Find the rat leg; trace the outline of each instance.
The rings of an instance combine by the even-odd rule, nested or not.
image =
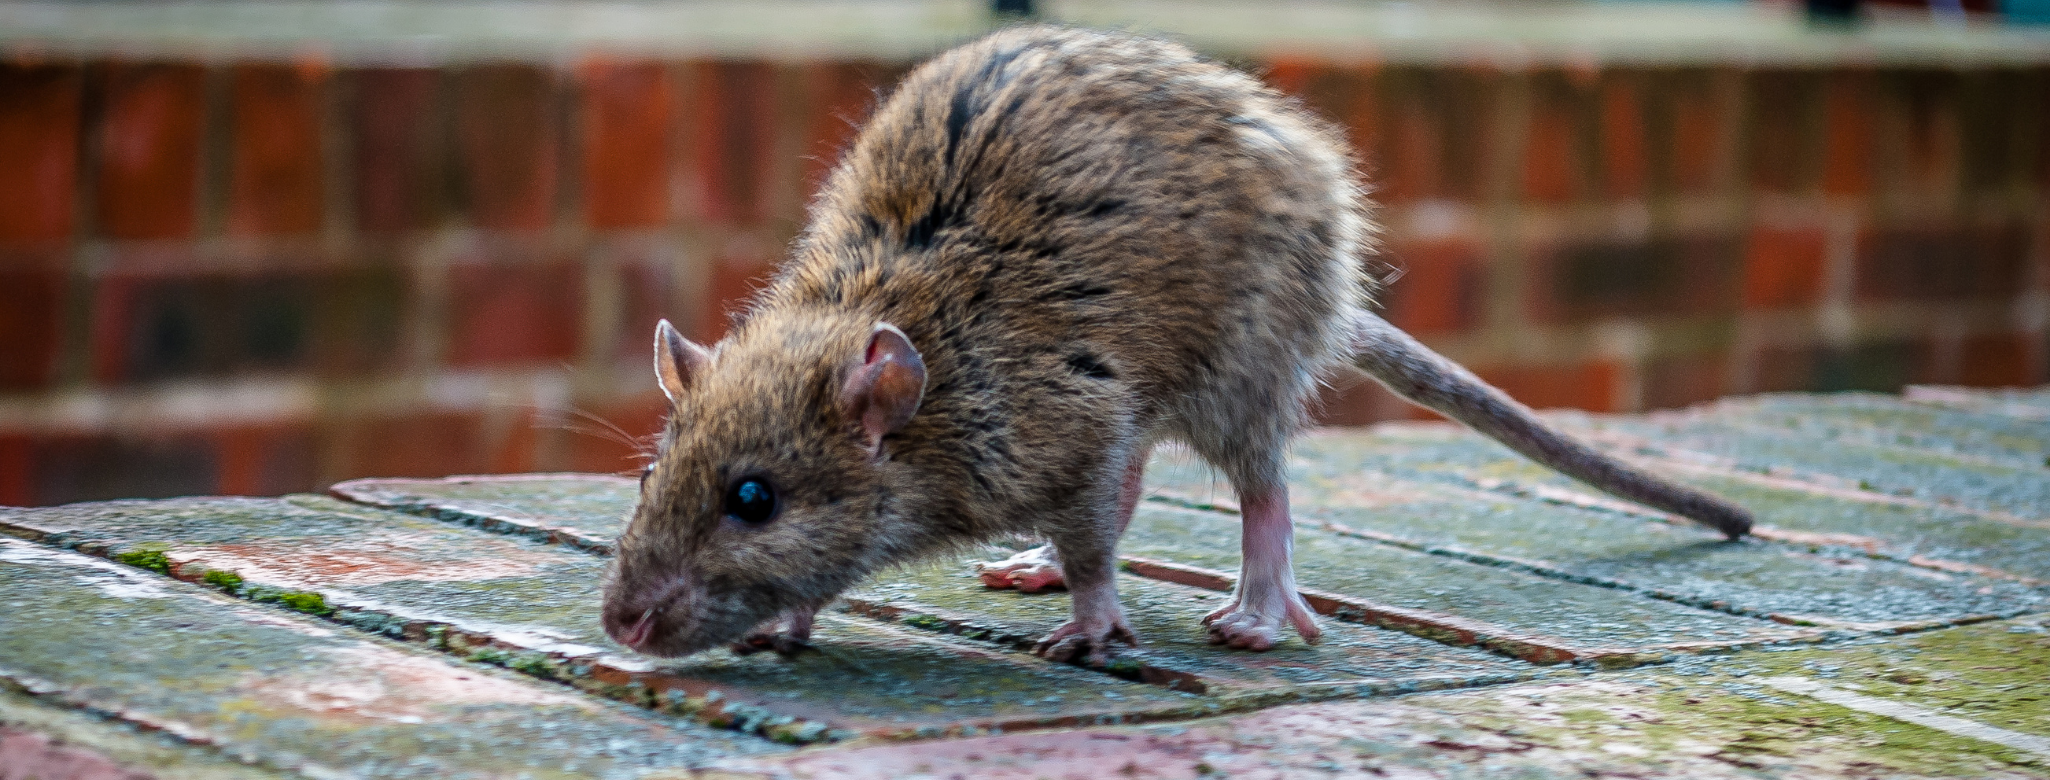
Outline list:
[[[1321,635],[1313,612],[1299,595],[1292,569],[1292,521],[1289,515],[1285,482],[1241,496],[1242,526],[1242,563],[1240,577],[1229,604],[1205,617],[1211,643],[1252,650],[1272,649],[1284,621],[1293,626],[1306,642],[1314,644]]]
[[[746,655],[765,650],[771,650],[781,655],[788,656],[813,648],[808,641],[817,607],[792,609],[777,620],[767,625],[769,630],[756,632],[734,643],[730,650],[739,655]]]
[[[986,587],[994,589],[1015,588],[1024,593],[1035,593],[1045,589],[1065,587],[1059,554],[1053,544],[1044,544],[1015,554],[1000,562],[975,562],[976,572]],[[1150,447],[1142,447],[1134,453],[1132,461],[1127,465],[1120,488],[1116,528],[1118,537],[1122,536],[1142,495],[1141,488],[1145,464],[1150,454]]]
[[[1139,500],[1141,479],[1149,451],[1146,446],[1133,449],[1119,484],[1112,523],[1086,522],[1050,535],[1062,565],[1062,575],[1072,597],[1071,618],[1035,645],[1035,653],[1050,660],[1076,662],[1091,666],[1108,664],[1107,650],[1112,640],[1135,646],[1139,643],[1124,618],[1116,587],[1116,547]]]

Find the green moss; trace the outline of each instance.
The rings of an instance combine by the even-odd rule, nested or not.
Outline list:
[[[521,653],[510,657],[506,664],[508,668],[543,679],[553,679],[555,675],[555,670],[553,665],[545,655],[540,653]]]
[[[936,632],[944,631],[948,628],[947,622],[933,615],[910,615],[902,620],[905,624],[913,627]]]
[[[286,607],[302,613],[323,617],[333,614],[334,610],[328,605],[320,594],[308,592],[287,591],[277,594],[275,600]]]
[[[170,563],[165,552],[168,546],[153,544],[139,545],[136,549],[113,555],[114,559],[124,564],[165,574],[170,574]]]
[[[221,570],[208,570],[202,577],[202,583],[233,593],[241,591],[244,583],[242,578],[237,574],[231,571]]]

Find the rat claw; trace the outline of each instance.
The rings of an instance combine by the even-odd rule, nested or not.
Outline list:
[[[760,633],[750,635],[730,645],[730,650],[737,655],[744,656],[767,650],[787,658],[815,648],[809,642],[781,633]]]
[[[1121,620],[1097,629],[1086,627],[1071,619],[1035,645],[1035,654],[1048,660],[1078,664],[1091,667],[1108,666],[1110,645],[1113,641],[1136,647],[1139,643],[1135,635]]]

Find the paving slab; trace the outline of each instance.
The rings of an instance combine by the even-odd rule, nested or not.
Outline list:
[[[281,499],[191,499],[115,502],[29,510],[0,510],[0,530],[46,543],[73,547],[399,638],[413,640],[581,688],[793,742],[857,735],[924,736],[1213,711],[1214,700],[931,635],[832,615],[824,616],[814,638],[819,651],[787,659],[767,653],[738,657],[719,651],[668,662],[641,657],[612,644],[597,624],[604,558],[527,538],[485,533],[447,523],[356,506],[316,495]]]
[[[1729,647],[1799,639],[1813,634],[1765,621],[1648,598],[1622,590],[1587,585],[1489,565],[1484,565],[1332,533],[1307,524],[1299,526],[1295,547],[1297,579],[1304,588],[1391,607],[1471,621],[1537,644],[1577,648],[1587,654],[1634,654],[1656,657],[1661,649]],[[1238,524],[1235,517],[1214,512],[1141,505],[1120,549],[1128,555],[1190,564],[1217,571],[1236,572],[1239,562]]]
[[[1477,436],[1445,426],[1398,426],[1362,433],[1328,433],[1303,439],[1291,464],[1292,506],[1301,518],[1332,523],[1381,539],[1450,555],[1483,558],[1567,578],[1606,583],[1688,603],[1799,622],[1892,624],[1951,621],[2029,611],[2050,599],[2035,572],[2050,573],[2050,531],[1930,506],[1853,501],[1771,481],[1667,469],[1674,478],[1724,492],[1759,512],[1763,542],[1727,543],[1702,528],[1597,494]],[[1228,492],[1186,455],[1169,451],[1156,459],[1148,474],[1166,493],[1229,507]],[[2021,576],[1975,577],[2018,569]]]
[[[328,493],[344,500],[471,525],[489,530],[525,535],[607,554],[612,541],[624,530],[638,499],[638,481],[603,474],[523,474],[519,475],[465,476],[434,479],[362,479],[333,484]]]
[[[1209,644],[1200,618],[1224,604],[1225,593],[1123,574],[1118,585],[1128,621],[1143,644],[1116,652],[1108,670],[1157,684],[1241,700],[1274,701],[1399,692],[1500,683],[1534,676],[1532,666],[1475,649],[1449,646],[1400,632],[1327,620],[1321,642],[1313,647],[1292,636],[1268,653],[1248,653]],[[1064,592],[1021,593],[1014,590],[990,590],[981,584],[968,557],[912,567],[886,575],[846,596],[856,610],[918,626],[1021,647],[1028,646],[1067,620],[1070,600]]]
[[[1701,409],[1636,417],[1560,417],[1599,432],[1610,431],[1655,441],[1665,450],[1702,454],[1729,461],[1742,469],[1769,474],[1819,475],[1824,480],[1886,494],[2041,520],[2050,518],[2050,464],[1957,454],[1955,446],[1938,449],[1909,444],[1854,441],[1849,436],[1828,440],[1806,431],[1763,424],[1739,424]],[[1912,440],[1935,436],[1921,431],[1903,430],[1898,433]]]
[[[246,763],[318,777],[640,777],[681,772],[717,758],[774,752],[774,744],[575,694],[570,690],[350,633],[295,615],[238,601],[126,565],[0,537],[0,601],[8,618],[0,623],[0,678],[33,697],[159,731]]]
[[[2050,421],[2050,387],[1989,389],[1946,386],[1910,386],[1903,391],[1903,398],[1912,402],[1983,412],[2037,421]]]
[[[0,681],[0,779],[17,780],[274,780],[293,776],[280,771],[247,765],[211,749],[195,746],[172,736],[43,701]]]
[[[1689,411],[1704,420],[1793,432],[1821,441],[1841,441],[1929,450],[1970,461],[1989,461],[2026,468],[2043,468],[2050,457],[2050,420],[2025,418],[1989,410],[1967,409],[1910,401],[1898,396],[1869,393],[1842,393],[1829,395],[1774,394],[1723,399]]]
[[[1304,587],[1324,590],[1337,600],[1317,601],[1335,612],[1454,644],[1487,646],[1522,659],[1549,662],[1605,657],[1616,663],[1658,657],[1664,648],[1737,646],[1802,638],[1805,632],[1658,602],[1610,589],[1567,582],[1343,538],[1298,541],[1298,568]],[[538,519],[551,528],[598,529],[614,515],[613,508],[587,499],[611,485],[619,502],[631,507],[633,486],[607,481],[525,497],[520,482],[467,476],[447,481],[366,480],[337,487],[336,494],[377,501],[468,524],[493,525],[466,502],[487,489],[496,512]],[[1121,548],[1132,556],[1231,573],[1238,567],[1238,528],[1234,517],[1146,505]],[[944,626],[970,626],[1016,638],[1040,636],[1051,614],[1020,614],[1007,593],[973,593],[945,604],[924,603],[906,614],[936,616]],[[1235,673],[1241,686],[1270,673],[1248,667],[1228,674],[1192,647],[1172,662],[1158,655],[1140,665],[1156,674],[1201,668],[1222,685]],[[909,574],[883,576],[874,586],[879,594],[909,589],[947,592],[940,583]],[[1184,633],[1190,627],[1170,621],[1161,630]],[[575,500],[558,502],[550,495],[579,495]],[[965,575],[969,567],[957,563],[950,568]],[[572,480],[572,475],[554,475],[548,480]]]
[[[1765,686],[1753,658],[1828,658],[1831,652],[1804,650],[1689,660],[1684,668],[1656,667],[1563,680],[1387,699],[1292,705],[1252,713],[1173,724],[1010,735],[934,743],[836,748],[725,763],[734,776],[813,778],[975,777],[981,780],[1117,777],[1150,778],[1295,778],[1299,777],[1518,778],[1655,777],[1722,778],[2050,778],[2050,759],[2019,749]],[[1887,647],[1908,637],[1891,637],[1869,646]]]

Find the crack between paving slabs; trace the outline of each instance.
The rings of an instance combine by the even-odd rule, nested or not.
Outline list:
[[[1021,730],[1126,724],[1205,717],[1274,703],[1256,696],[1213,697],[1183,705],[1011,718],[996,717],[886,730],[859,731],[775,712],[771,707],[734,698],[717,686],[661,673],[652,662],[603,654],[598,649],[558,642],[526,643],[506,634],[486,633],[356,597],[342,590],[298,591],[244,583],[237,573],[174,560],[156,545],[113,539],[82,539],[76,530],[42,528],[0,515],[0,532],[36,543],[100,557],[176,579],[246,601],[275,605],[354,629],[431,649],[468,661],[497,666],[597,696],[789,744],[844,741],[864,737],[897,740],[971,736]]]
[[[1586,585],[1619,590],[1697,608],[1791,625],[1863,631],[1881,630],[1870,625],[1821,618],[1745,609],[1720,600],[1695,597],[1608,578],[1572,572],[1552,564],[1445,545],[1433,545],[1380,532],[1353,528],[1333,522],[1305,518],[1324,530],[1390,546]],[[1849,534],[1817,534],[1757,525],[1750,534],[1762,541],[1887,561],[1924,569],[1977,576],[2038,587],[2050,582],[1984,566],[1887,551],[1884,540]],[[1485,492],[1683,527],[1696,525],[1686,519],[1612,499],[1548,485],[1532,485],[1496,478],[1469,478],[1454,475],[1448,482]],[[1237,514],[1237,507],[1228,502],[1195,500],[1171,491],[1155,491],[1147,500],[1182,509]],[[1672,458],[1656,458],[1661,464],[1699,473],[1758,481],[1771,487],[1790,487],[1779,480],[1734,469],[1724,470]],[[1809,491],[1815,494],[1985,516],[1978,512],[1885,495],[1840,495],[1835,491]],[[1903,626],[1949,627],[2022,614],[2026,609],[2011,613],[1963,616],[1945,621],[1886,624],[1888,634]],[[2015,518],[2024,527],[2050,527]],[[1396,480],[1403,477],[1371,469]]]
[[[1209,697],[1231,711],[1277,703],[1408,692],[1407,684],[1368,680],[1349,683],[1296,685],[1280,690],[1254,691],[1212,690],[1214,683],[1193,672],[1143,659],[1124,657],[1100,665],[1074,664],[1107,675]],[[499,533],[520,535],[555,543],[572,535],[592,541],[569,546],[589,554],[610,556],[610,540],[599,540],[537,520],[480,514],[472,510],[403,497],[376,484],[392,480],[361,480],[334,486],[329,494],[341,499]],[[841,600],[843,613],[993,645],[1008,651],[1028,653],[1038,639],[984,623],[973,617],[914,603],[846,597]],[[1634,653],[1569,649],[1563,641],[1523,637],[1490,625],[1481,630],[1486,640],[1471,642],[1447,641],[1444,636],[1460,634],[1447,622],[1463,620],[1449,615],[1437,620],[1387,621],[1383,623],[1353,620],[1457,646],[1476,646],[1518,660],[1546,665],[1576,660],[1621,659]],[[1431,683],[1430,690],[1491,685],[1512,681],[1499,674],[1449,678]],[[1386,615],[1413,610],[1350,603],[1325,613],[1345,620],[1354,613]],[[1130,562],[1148,560],[1126,556],[1127,571],[1149,577],[1130,567]],[[1232,586],[1208,587],[1204,589],[1228,591]],[[511,481],[518,478],[491,477],[492,481]],[[581,475],[543,475],[535,479]]]
[[[1305,518],[1305,525],[1365,541],[1571,583],[1612,589],[1704,610],[1798,627],[1821,629],[1776,639],[1728,642],[1676,643],[1637,650],[1571,648],[1558,639],[1560,651],[1589,654],[1572,660],[1588,660],[1606,669],[1660,662],[1670,655],[1691,655],[1733,652],[1766,647],[1829,642],[1848,638],[1843,633],[1865,636],[1905,634],[2013,617],[2030,611],[2023,607],[2007,613],[1969,615],[1936,620],[1889,623],[1856,623],[1812,616],[1765,612],[1742,608],[1727,602],[1673,593],[1628,582],[1569,571],[1556,565],[1443,545],[1433,545],[1380,532],[1353,528],[1338,523]],[[1541,494],[1517,483],[1491,479],[1462,481],[1475,488],[1506,495],[1690,527],[1692,522],[1596,497],[1545,486]],[[1147,495],[1149,501],[1185,510],[1238,514],[1228,502],[1192,500],[1167,490]],[[1454,644],[1432,633],[1416,633],[1426,638]],[[1229,586],[1196,585],[1217,590],[1229,590]],[[1442,619],[1465,620],[1447,614]],[[1801,543],[1766,538],[1781,543]],[[1953,573],[1976,573],[1945,569]],[[1875,554],[1877,559],[1894,560]]]
[[[300,774],[320,780],[349,777],[344,773],[310,763],[286,765],[252,752],[228,748],[204,732],[172,721],[155,719],[133,710],[104,706],[74,694],[60,685],[0,665],[0,689],[28,696],[39,701],[106,721],[128,725],[144,733],[165,735],[181,744],[198,748],[230,761],[250,766]]]

